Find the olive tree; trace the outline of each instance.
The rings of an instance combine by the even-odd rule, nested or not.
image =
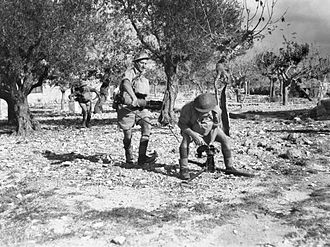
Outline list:
[[[86,44],[89,43],[95,32],[100,30],[102,23],[99,18],[95,18],[97,10],[93,7],[95,2],[91,0],[74,1],[62,0],[37,0],[31,1],[9,0],[0,2],[0,97],[6,100],[8,104],[9,114],[9,119],[16,123],[18,134],[26,134],[37,128],[37,123],[32,120],[27,99],[30,92],[37,86],[41,86],[50,75],[51,68],[56,68],[60,71],[79,71],[86,57]]]
[[[257,64],[260,69],[266,74],[270,77],[272,83],[273,74],[275,73],[281,84],[281,89],[282,101],[283,105],[287,105],[289,90],[293,82],[294,84],[296,78],[302,75],[303,70],[299,69],[298,65],[305,59],[306,59],[309,53],[309,46],[307,43],[303,44],[298,44],[297,42],[289,41],[285,39],[284,43],[284,47],[280,48],[278,54],[271,52],[265,52],[257,55]]]
[[[111,3],[119,13],[123,15],[129,20],[135,31],[138,38],[145,49],[149,50],[152,54],[163,66],[167,79],[166,88],[163,101],[163,105],[159,119],[161,123],[166,124],[172,122],[174,115],[174,105],[178,91],[178,77],[177,72],[179,63],[189,60],[197,64],[204,64],[213,56],[216,51],[225,54],[226,57],[231,57],[243,50],[248,49],[252,44],[254,39],[258,37],[262,38],[261,33],[272,25],[273,10],[276,1],[273,0],[268,12],[265,3],[261,1],[256,1],[256,7],[255,12],[250,11],[245,2],[234,0],[230,1],[224,0],[152,0],[113,0]],[[267,12],[268,17],[264,18]]]

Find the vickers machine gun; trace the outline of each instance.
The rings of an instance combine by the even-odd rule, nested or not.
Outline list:
[[[188,160],[188,162],[195,164],[199,166],[203,169],[196,174],[191,177],[187,182],[191,181],[200,175],[204,172],[210,172],[212,173],[220,171],[228,175],[231,174],[235,176],[253,177],[255,175],[245,172],[239,171],[235,169],[227,170],[228,169],[217,168],[215,165],[214,156],[215,154],[220,152],[219,150],[212,145],[202,145],[197,148],[196,158],[201,158],[205,157],[204,152],[206,155],[206,161],[203,163],[192,160]]]

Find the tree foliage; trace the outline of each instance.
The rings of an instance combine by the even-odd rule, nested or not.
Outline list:
[[[165,92],[164,103],[164,108],[161,113],[160,122],[165,123],[171,122],[173,115],[173,108],[177,90],[177,69],[180,62],[190,60],[195,68],[200,68],[206,64],[214,54],[217,51],[232,57],[251,47],[253,43],[253,39],[257,37],[261,38],[261,34],[265,28],[271,24],[272,15],[275,2],[272,0],[272,6],[268,9],[270,14],[267,20],[265,17],[265,5],[261,2],[257,2],[257,12],[251,15],[247,14],[247,19],[243,13],[248,10],[247,6],[236,0],[231,1],[221,0],[156,0],[152,1],[146,0],[116,0],[112,1],[119,13],[125,14],[130,21],[142,45],[152,53],[155,58],[163,64],[167,78],[167,88]],[[258,22],[253,22],[257,17],[261,18]],[[266,24],[260,30],[261,23]]]
[[[301,69],[297,69],[299,64],[308,56],[310,49],[308,43],[300,44],[296,42],[284,39],[285,46],[279,49],[278,54],[268,51],[261,53],[256,56],[256,63],[261,72],[265,75],[270,78],[271,82],[273,82],[273,78],[279,79],[281,83],[283,104],[286,104],[288,95],[288,89],[293,81],[300,75],[302,71]]]
[[[53,1],[49,0],[22,1],[18,0],[0,1],[0,4],[0,88],[0,97],[6,100],[10,110],[14,111],[14,120],[17,124],[17,130],[19,134],[24,134],[36,127],[31,121],[27,101],[27,96],[33,88],[41,85],[50,75],[52,67],[64,74],[79,72],[82,68],[86,57],[86,45],[100,28],[104,24],[96,17],[96,9],[93,8],[93,1],[89,0],[74,1],[64,0]]]

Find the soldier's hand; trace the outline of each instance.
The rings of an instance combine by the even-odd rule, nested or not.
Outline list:
[[[138,105],[138,100],[135,96],[132,100],[131,106],[132,105],[133,107],[137,107]]]
[[[203,138],[200,134],[196,133],[197,134],[192,135],[192,138],[196,145],[200,146],[202,145],[206,145],[206,144]]]

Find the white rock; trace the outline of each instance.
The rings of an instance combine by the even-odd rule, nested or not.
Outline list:
[[[123,236],[118,236],[114,237],[111,241],[113,243],[120,245],[124,244],[124,243],[126,240],[127,239]]]

